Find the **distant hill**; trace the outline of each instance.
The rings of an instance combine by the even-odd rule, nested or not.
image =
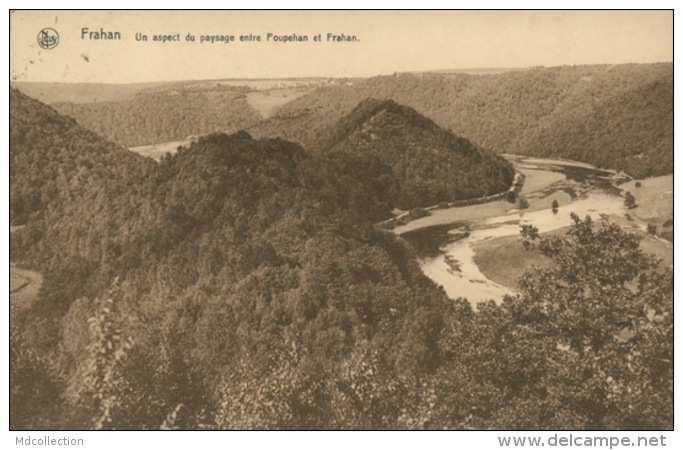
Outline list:
[[[312,79],[286,80],[234,80],[122,85],[74,85],[39,83],[13,83],[28,94],[50,103],[61,113],[71,116],[84,126],[113,141],[131,147],[184,139],[189,136],[246,129],[255,137],[281,137],[315,150],[323,133],[366,98],[390,99],[414,109],[447,130],[493,152],[571,158],[626,172],[637,177],[673,173],[673,63],[543,67],[509,70],[442,71],[418,73],[401,73],[362,80],[334,80]],[[269,95],[267,89],[290,89],[287,95],[275,90]]]
[[[31,97],[51,105],[59,112],[72,117],[84,126],[110,140],[131,147],[184,139],[191,135],[207,134],[215,132],[234,132],[251,125],[263,117],[267,117],[274,108],[310,91],[317,86],[337,82],[326,78],[294,78],[290,79],[237,79],[157,82],[128,84],[11,82],[11,86]]]
[[[673,72],[659,76],[645,79],[627,88],[616,90],[611,96],[594,92],[610,91],[611,86],[587,87],[581,86],[583,92],[559,105],[551,114],[542,118],[534,132],[524,135],[517,144],[519,149],[527,148],[535,156],[560,156],[564,158],[590,162],[602,167],[621,169],[634,176],[661,175],[673,172]],[[588,79],[581,82],[587,84],[598,83],[602,80]],[[622,79],[620,83],[627,83],[627,79]]]
[[[509,188],[514,172],[513,167],[502,158],[475,146],[465,139],[459,138],[439,126],[413,109],[388,100],[367,99],[360,103],[352,112],[340,119],[338,123],[323,132],[315,146],[329,155],[343,173],[358,179],[378,198],[402,209],[431,205],[443,202],[483,196],[504,191]]]
[[[447,74],[400,74],[372,78],[352,85],[324,86],[283,106],[268,120],[259,123],[249,130],[258,136],[280,136],[312,148],[317,145],[321,134],[365,98],[390,99],[413,108],[439,125],[485,148],[501,153],[572,158],[627,172],[638,177],[671,173],[673,149],[673,64],[663,64],[574,66],[529,69],[489,75]]]
[[[235,132],[248,127],[259,121],[262,117],[247,103],[246,95],[250,90],[244,87],[220,86],[202,86],[196,87],[188,86],[170,87],[142,92],[127,100],[117,101],[82,103],[53,103],[53,107],[62,114],[75,118],[80,124],[112,141],[128,146],[138,146],[186,138],[191,135],[206,134],[217,132]]]
[[[64,102],[79,103],[123,101],[132,99],[137,94],[149,89],[178,84],[178,82],[135,83],[125,84],[87,83],[59,83],[37,82],[10,82],[10,85],[23,93],[44,103],[48,104]]]
[[[136,95],[144,93],[162,92],[168,90],[188,89],[195,90],[210,90],[218,86],[247,87],[256,91],[275,89],[289,89],[310,87],[331,82],[333,80],[326,78],[291,78],[289,79],[239,79],[205,80],[168,81],[137,83],[75,83],[11,81],[10,86],[19,90],[25,94],[46,104],[61,103],[82,103],[124,101],[133,99]]]
[[[489,68],[477,68],[455,69],[445,69],[411,72],[407,73],[421,74],[425,73],[444,74],[449,74],[458,73],[475,75],[494,74],[498,74],[507,72],[511,71],[528,70],[524,68],[514,68],[504,67],[498,68],[493,67]]]

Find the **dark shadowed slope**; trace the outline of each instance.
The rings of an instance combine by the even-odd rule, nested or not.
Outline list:
[[[377,229],[364,217],[374,204],[346,177],[337,175],[331,162],[311,155],[296,144],[277,139],[257,141],[243,132],[232,135],[212,134],[162,160],[140,188],[121,186],[118,192],[94,185],[92,194],[41,217],[13,234],[12,252],[40,267],[46,279],[36,305],[13,319],[12,343],[17,359],[12,362],[12,428],[159,428],[180,403],[184,412],[175,425],[181,428],[290,428],[377,427],[383,417],[354,419],[355,407],[355,372],[363,368],[366,354],[382,359],[377,375],[386,380],[433,372],[438,364],[437,341],[448,299],[422,274],[408,246],[393,234]],[[36,387],[22,370],[45,374],[46,382]],[[240,407],[261,409],[265,402],[274,402],[263,418],[257,410],[242,415]],[[96,381],[109,366],[116,387]],[[115,407],[104,410],[100,400],[116,397]],[[35,353],[44,358],[38,361],[30,359]]]
[[[376,197],[402,209],[431,205],[445,201],[452,201],[488,195],[504,191],[509,188],[513,175],[513,167],[502,158],[475,146],[467,140],[458,137],[440,127],[411,108],[393,102],[369,99],[362,102],[350,113],[324,132],[318,144],[338,166],[341,172],[360,180]]]

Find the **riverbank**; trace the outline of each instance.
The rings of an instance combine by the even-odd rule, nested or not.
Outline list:
[[[525,164],[526,159],[522,159],[508,155],[511,162],[515,165],[517,173],[523,175],[523,185],[515,192],[519,196],[524,196],[529,202],[529,206],[523,211],[530,212],[550,208],[554,200],[561,206],[571,203],[573,197],[568,192],[574,192],[580,190],[580,183],[568,179],[563,172],[542,168],[538,159],[533,160],[538,164],[531,166]],[[430,214],[394,227],[392,231],[399,235],[423,228],[446,225],[461,222],[474,222],[519,211],[516,204],[504,199],[505,193],[495,195],[496,199],[492,201],[487,197],[487,201],[482,201],[477,204],[440,208],[435,207],[425,208]],[[520,179],[516,177],[513,187]]]
[[[653,254],[662,261],[660,268],[673,267],[673,194],[673,175],[634,180],[622,184],[618,187],[624,192],[631,192],[636,199],[636,207],[628,210],[624,209],[622,214],[610,214],[608,219],[626,231],[641,235],[641,250],[648,254]],[[548,267],[548,262],[537,252],[527,252],[522,250],[522,238],[518,236],[506,236],[473,243],[474,261],[485,276],[495,282],[513,289],[517,287],[517,280],[525,271],[534,267]],[[653,237],[646,232],[646,224],[654,224],[664,239],[658,236]],[[563,235],[569,228],[563,228],[543,235]],[[630,221],[626,216],[631,216]]]
[[[127,148],[131,151],[158,161],[167,153],[174,154],[179,146],[189,146],[197,138],[191,137],[186,139],[155,144]]]
[[[649,179],[640,181],[639,187],[625,175],[612,171],[605,171],[582,163],[562,165],[563,161],[534,159],[532,164],[524,158],[515,158],[516,170],[527,176],[522,194],[528,202],[528,207],[520,210],[518,206],[505,200],[470,206],[433,210],[430,215],[396,227],[393,232],[403,235],[420,237],[410,241],[413,246],[426,246],[430,248],[416,248],[423,272],[435,282],[443,287],[451,298],[465,297],[474,305],[483,300],[501,301],[505,294],[514,294],[518,287],[517,279],[533,267],[549,267],[550,263],[539,252],[523,250],[520,225],[536,226],[542,235],[565,234],[572,222],[572,212],[583,218],[589,214],[597,222],[602,214],[609,216],[611,221],[628,231],[641,234],[643,252],[655,254],[663,260],[662,268],[670,266],[673,260],[673,245],[660,237],[647,235],[648,219],[657,218],[663,225],[668,210],[672,214],[673,200],[666,180]],[[654,202],[641,210],[625,208],[623,191],[632,184],[645,202]]]

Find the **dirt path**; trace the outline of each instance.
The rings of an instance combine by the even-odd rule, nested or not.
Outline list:
[[[10,264],[10,301],[21,309],[25,309],[31,306],[38,298],[38,294],[43,282],[43,277],[39,273],[24,269],[18,268],[14,264]]]

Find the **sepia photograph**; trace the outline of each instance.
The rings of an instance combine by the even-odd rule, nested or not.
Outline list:
[[[12,445],[86,445],[98,436],[85,430],[450,430],[492,446],[581,446],[607,446],[607,435],[581,431],[617,431],[617,446],[674,446],[673,228],[674,120],[674,10],[258,11],[9,10],[9,427]]]

